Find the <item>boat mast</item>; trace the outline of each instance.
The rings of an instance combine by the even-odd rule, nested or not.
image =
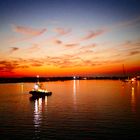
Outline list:
[[[39,75],[37,75],[37,84],[39,84]]]

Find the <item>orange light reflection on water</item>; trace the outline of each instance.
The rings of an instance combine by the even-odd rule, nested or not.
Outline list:
[[[136,102],[135,93],[135,89],[132,85],[131,98],[131,102],[132,112],[136,112]]]

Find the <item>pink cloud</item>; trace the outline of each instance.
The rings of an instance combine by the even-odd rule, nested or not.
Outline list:
[[[47,31],[48,30],[44,28],[42,29],[36,29],[29,27],[22,26],[18,26],[14,25],[13,27],[13,31],[20,34],[20,36],[18,37],[14,37],[9,40],[9,42],[16,43],[17,42],[24,41],[30,39],[34,37],[36,37],[40,35],[41,35]]]
[[[30,27],[20,26],[13,26],[13,30],[18,33],[26,35],[37,36],[42,34],[46,31],[45,27],[44,29],[35,29]]]
[[[57,33],[59,34],[57,35],[65,35],[71,32],[71,29],[58,28],[57,27],[54,31]]]
[[[106,31],[105,29],[99,29],[101,30],[94,31],[90,31],[87,35],[80,39],[83,40],[88,40],[94,38],[95,38],[100,35],[104,34]]]
[[[54,37],[55,38],[52,38],[48,39],[41,43],[42,44],[53,45],[57,45],[55,46],[59,45],[63,45],[63,42],[60,40]]]
[[[83,46],[79,49],[85,50],[92,49],[98,46],[96,45],[98,44],[92,43],[94,44],[85,45],[87,46]]]
[[[35,52],[39,51],[41,47],[40,48],[39,44],[34,44],[27,50],[30,52]]]

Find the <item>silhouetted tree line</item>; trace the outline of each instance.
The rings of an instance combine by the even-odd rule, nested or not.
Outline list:
[[[118,77],[114,76],[112,77],[40,77],[39,80],[40,82],[53,81],[59,81],[74,80],[72,79],[79,80],[94,80],[92,79],[99,80],[109,80],[107,79],[114,80],[122,80],[128,78],[126,77]],[[0,83],[13,83],[28,82],[37,82],[38,80],[38,78],[36,77],[22,77],[20,78],[0,78]]]

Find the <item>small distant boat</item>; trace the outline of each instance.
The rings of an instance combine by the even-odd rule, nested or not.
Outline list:
[[[131,82],[131,79],[128,78],[130,77],[126,75],[126,70],[125,72],[124,63],[123,66],[123,74],[124,76],[122,80],[124,82]]]
[[[42,88],[42,86],[39,82],[39,79],[38,81],[34,86],[34,87],[30,92],[29,90],[29,94],[32,94],[32,96],[43,97],[44,96],[48,96],[52,95],[52,92],[51,91],[47,91],[47,90]],[[36,77],[39,78],[39,77],[40,76]]]

